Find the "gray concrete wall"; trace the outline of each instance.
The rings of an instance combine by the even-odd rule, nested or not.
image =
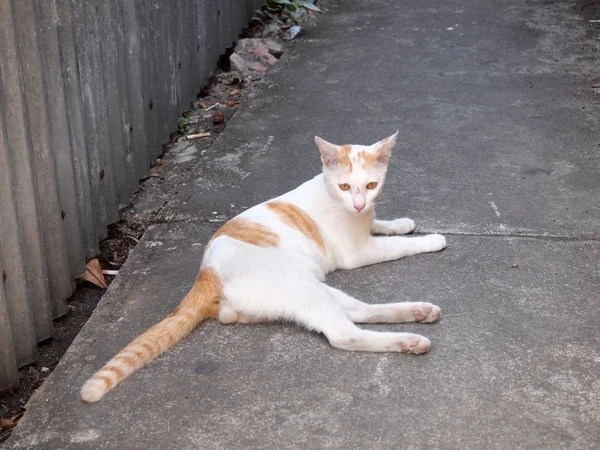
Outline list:
[[[119,220],[119,209],[127,204],[140,179],[148,176],[150,167],[177,126],[176,120],[189,106],[216,64],[218,57],[236,38],[263,0],[0,0],[0,274],[0,391],[17,384],[17,368],[36,360],[36,343],[52,336],[52,319],[67,313],[66,299],[73,293],[75,279],[84,274],[86,260],[97,254],[99,240],[105,237],[107,225]]]

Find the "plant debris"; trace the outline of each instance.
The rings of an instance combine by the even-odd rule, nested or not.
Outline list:
[[[88,261],[86,265],[86,271],[83,277],[81,277],[81,280],[90,282],[95,285],[103,289],[107,289],[107,284],[104,276],[98,259],[95,258]]]
[[[13,415],[11,418],[7,419],[0,419],[0,428],[2,429],[9,430],[13,428],[17,425],[18,420],[24,415],[25,411],[23,410]]]
[[[263,72],[269,69],[282,55],[287,44],[281,38],[282,31],[296,24],[282,16],[268,12],[268,20],[254,23],[242,33],[246,48],[240,50],[250,62],[247,72],[237,72],[232,64],[223,64],[201,90],[190,111],[185,112],[177,121],[178,133],[173,133],[147,178],[141,181],[139,191],[132,195],[130,205],[121,210],[121,220],[109,226],[107,238],[100,242],[100,256],[88,262],[85,276],[78,280],[78,289],[68,301],[70,313],[54,321],[54,337],[37,345],[39,356],[36,363],[19,369],[19,387],[2,394],[0,405],[0,443],[8,438],[12,429],[46,381],[48,377],[92,313],[113,276],[124,263],[149,226],[167,219],[163,210],[180,185],[186,182],[197,166],[190,164],[185,166],[172,163],[188,149],[191,156],[187,161],[202,157],[251,91],[255,83],[259,82]],[[301,6],[303,19],[310,21],[313,17],[305,6]]]
[[[200,132],[202,133],[197,133],[188,135],[185,137],[189,140],[192,140],[205,137],[209,137],[212,135],[208,132]]]
[[[222,124],[225,122],[225,118],[224,114],[219,112],[215,112],[212,117],[213,119],[213,123],[216,125]]]

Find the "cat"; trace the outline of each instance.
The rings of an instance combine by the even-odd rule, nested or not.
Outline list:
[[[178,307],[162,321],[136,338],[85,383],[81,390],[82,400],[95,403],[124,379],[187,336],[206,318],[215,318],[224,324],[287,320],[323,334],[333,347],[351,351],[423,353],[430,349],[430,340],[417,334],[369,331],[357,327],[355,323],[437,322],[441,316],[440,308],[430,303],[410,302],[371,305],[362,302],[324,283],[326,274],[337,269],[352,269],[421,253],[442,251],[446,245],[445,237],[437,234],[414,237],[391,236],[411,233],[416,225],[411,219],[403,218],[388,221],[375,219],[374,207],[385,180],[388,164],[398,132],[372,145],[335,145],[315,136],[323,167],[322,173],[288,193],[248,209],[222,226],[207,244],[196,281]]]

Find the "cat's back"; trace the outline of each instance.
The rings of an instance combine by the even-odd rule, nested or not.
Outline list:
[[[312,271],[316,263],[319,272],[327,273],[330,262],[326,240],[323,231],[314,217],[315,213],[311,211],[318,200],[320,177],[315,177],[292,191],[252,207],[225,223],[213,236],[207,248],[203,264],[218,263],[218,265],[229,264],[233,261],[242,259],[246,261],[267,256],[274,259],[287,258],[302,264],[302,260],[308,260]]]

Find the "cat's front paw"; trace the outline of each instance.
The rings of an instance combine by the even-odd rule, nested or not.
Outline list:
[[[394,234],[398,234],[402,235],[411,233],[415,228],[415,223],[412,219],[406,218],[400,218],[392,221],[393,228]]]
[[[437,252],[443,250],[446,246],[446,238],[439,234],[431,234],[423,237],[423,252]]]

